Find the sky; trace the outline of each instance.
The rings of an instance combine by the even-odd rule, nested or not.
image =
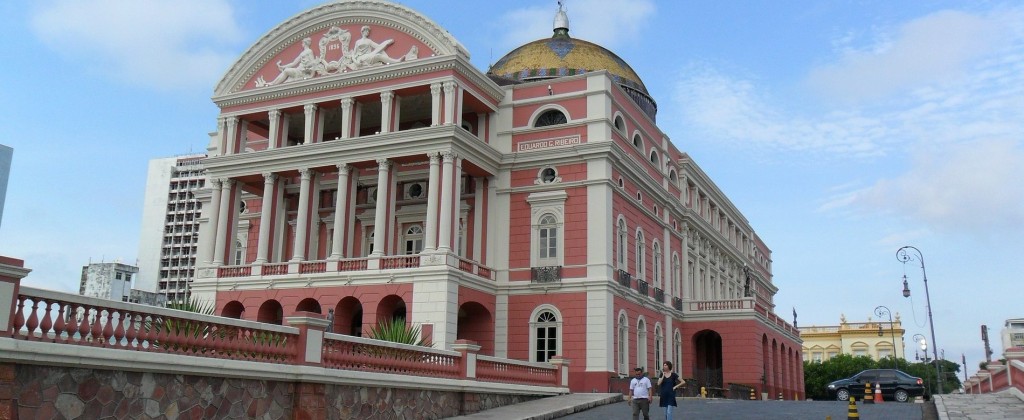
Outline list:
[[[746,1],[566,0],[571,36],[604,45],[632,65],[658,104],[658,125],[679,149],[689,154],[726,194],[772,251],[776,312],[790,320],[795,309],[799,325],[837,325],[843,314],[851,322],[866,321],[880,304],[901,316],[908,344],[913,334],[924,334],[955,363],[965,354],[970,375],[984,358],[979,326],[989,325],[997,358],[1002,347],[997,333],[1006,319],[1024,317],[1020,273],[1024,272],[1024,179],[1018,171],[1024,164],[1024,7],[1019,2],[918,0]],[[150,159],[205,151],[218,111],[210,99],[214,85],[239,56],[269,30],[320,1],[168,0],[38,0],[0,3],[0,143],[15,149],[0,232],[0,255],[23,259],[32,272],[23,284],[75,293],[83,264],[104,261],[135,262],[138,251],[146,170]],[[473,64],[483,70],[520,44],[549,36],[557,2],[532,0],[509,2],[413,0],[401,2],[441,24],[469,50]],[[918,248],[925,260],[901,264],[895,252],[905,244]],[[935,341],[928,330],[925,275],[933,314]],[[906,275],[912,295],[902,298],[902,276]],[[906,356],[914,360],[912,342]]]

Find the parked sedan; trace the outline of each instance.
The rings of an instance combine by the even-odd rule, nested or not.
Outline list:
[[[924,395],[924,387],[922,379],[895,369],[869,369],[856,374],[849,378],[841,379],[827,384],[827,391],[830,398],[835,398],[840,401],[848,401],[851,396],[861,401],[864,396],[866,383],[870,383],[872,395],[877,382],[880,386],[884,401],[891,401],[906,402],[912,398]]]

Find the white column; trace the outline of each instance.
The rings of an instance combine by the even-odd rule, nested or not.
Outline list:
[[[455,108],[454,110],[455,124],[461,127],[462,123],[462,119],[463,101],[462,101],[464,89],[460,86],[456,85],[455,94]]]
[[[459,247],[459,231],[462,226],[460,222],[461,212],[461,195],[462,191],[461,184],[462,165],[463,159],[456,156],[454,168],[453,179],[454,183],[453,188],[452,211],[452,220],[453,224],[452,235],[452,248],[457,255],[461,252],[461,247]]]
[[[374,237],[374,249],[371,255],[379,257],[385,255],[384,248],[387,226],[388,193],[389,181],[388,183],[390,168],[392,163],[386,159],[378,159],[378,180],[376,198],[375,216]]]
[[[269,122],[268,145],[267,149],[274,149],[278,147],[277,142],[278,144],[280,133],[280,119],[282,114],[280,110],[275,109],[268,112]]]
[[[473,241],[472,259],[476,261],[484,261],[481,257],[482,248],[483,226],[482,226],[484,209],[483,205],[484,197],[483,178],[474,178],[475,187],[474,196],[474,213],[473,228],[474,232]]]
[[[440,124],[440,111],[442,83],[433,83],[430,85],[431,99],[431,126],[436,126]]]
[[[212,263],[216,250],[217,236],[220,231],[218,224],[219,218],[219,211],[221,198],[222,182],[218,179],[211,179],[210,182],[212,188],[211,201],[209,215],[209,227],[208,231],[213,234],[213,238],[202,238],[210,244],[206,248],[203,258],[203,262],[208,264]]]
[[[337,164],[338,174],[338,186],[336,194],[336,201],[334,217],[334,229],[332,237],[332,249],[329,259],[333,260],[337,260],[343,257],[343,233],[346,219],[348,204],[348,191],[350,167],[346,164]]]
[[[227,143],[227,117],[220,117],[217,119],[218,131],[218,139],[219,155],[223,156],[228,154]]]
[[[219,210],[217,232],[213,260],[213,265],[223,265],[226,241],[229,231],[228,226],[231,219],[230,210],[232,206],[232,198],[231,198],[234,181],[229,179],[222,180],[221,197],[219,204]]]
[[[255,263],[260,264],[268,262],[268,254],[270,234],[272,223],[274,187],[277,179],[277,175],[269,172],[262,174],[264,178],[264,184],[262,201],[258,243],[257,256]]]
[[[672,296],[672,274],[671,251],[670,231],[668,227],[663,228],[663,237],[662,248],[663,254],[661,258],[662,260],[662,287],[665,296]],[[668,212],[666,207],[664,214],[664,220],[668,223]],[[672,300],[668,298],[666,303],[670,305]]]
[[[455,123],[454,114],[455,109],[454,105],[455,101],[454,94],[456,90],[456,83],[448,81],[443,83],[444,101],[444,124],[451,124]]]
[[[238,132],[237,128],[239,119],[236,117],[229,117],[226,122],[227,123],[226,146],[227,154],[233,154],[238,153],[236,146]]]
[[[477,128],[476,126],[477,133],[477,137],[483,142],[486,138],[486,132],[485,128],[487,119],[487,113],[477,113]]]
[[[682,236],[681,240],[680,261],[681,268],[680,281],[681,286],[680,297],[685,300],[691,299],[694,295],[691,284],[691,280],[689,277],[689,271],[688,252],[689,246],[688,242],[689,238],[689,232],[687,224],[682,224],[681,229]]]
[[[386,91],[380,93],[381,103],[381,126],[380,133],[388,133],[391,131],[392,117],[392,109],[394,94],[392,91]]]
[[[440,154],[436,152],[430,152],[428,155],[430,163],[427,196],[427,208],[425,224],[424,243],[424,252],[431,252],[436,251],[437,245],[438,204],[440,197],[441,188],[440,171]]]
[[[310,144],[314,142],[314,129],[316,125],[316,121],[314,117],[316,117],[317,105],[313,104],[308,104],[304,106],[304,121],[305,125],[304,130],[304,137],[303,144]]]
[[[293,247],[293,254],[291,261],[305,261],[306,240],[308,227],[309,214],[309,198],[312,174],[312,170],[308,168],[301,168],[299,171],[301,176],[300,187],[300,191],[296,224],[295,240]]]
[[[352,119],[352,107],[354,102],[354,98],[342,98],[340,102],[341,106],[341,133],[340,138],[345,139],[350,138],[352,127],[351,123]]]
[[[442,179],[440,223],[438,251],[446,253],[451,251],[452,213],[452,208],[455,183],[453,180],[454,164],[454,160],[458,157],[455,153],[451,151],[442,152],[443,160]]]

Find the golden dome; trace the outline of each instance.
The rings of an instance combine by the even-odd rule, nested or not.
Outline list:
[[[607,70],[614,82],[623,87],[629,95],[653,120],[657,107],[640,78],[628,64],[615,54],[601,46],[587,41],[568,37],[567,28],[556,28],[554,37],[534,41],[519,47],[508,53],[491,66],[487,73],[516,82],[527,82],[575,75],[598,70]]]

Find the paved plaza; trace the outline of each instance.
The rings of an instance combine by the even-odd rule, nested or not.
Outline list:
[[[930,403],[897,403],[891,402],[871,405],[857,404],[859,419],[940,420],[1024,420],[1024,399],[1012,393],[975,395],[971,394],[951,394],[937,397],[934,406]],[[680,398],[672,419],[723,419],[738,420],[847,419],[849,403],[834,401],[755,401],[716,399]],[[574,420],[606,420],[631,418],[631,408],[619,394],[584,394],[580,393],[542,399],[455,418],[461,420],[541,420],[559,418]],[[665,416],[656,399],[652,404],[651,419],[662,420]]]

